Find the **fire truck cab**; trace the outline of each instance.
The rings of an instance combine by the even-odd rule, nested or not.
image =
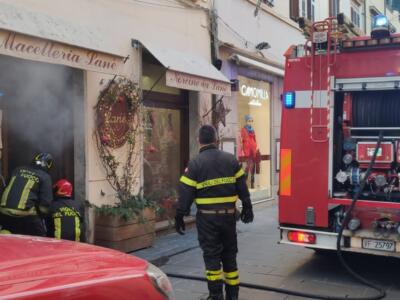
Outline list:
[[[381,16],[375,20],[377,25],[371,36],[347,38],[341,32],[341,19],[331,18],[312,24],[306,44],[290,47],[286,54],[281,135],[279,205],[280,243],[320,249],[335,250],[338,233],[353,197],[361,187],[360,182],[366,181],[341,240],[342,250],[347,251],[400,257],[400,34],[390,34]],[[381,130],[383,138],[369,177],[365,178],[366,171],[371,161]]]

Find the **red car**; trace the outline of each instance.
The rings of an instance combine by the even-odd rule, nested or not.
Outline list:
[[[53,299],[62,300],[66,299],[83,300],[165,300],[175,299],[170,282],[165,274],[153,265],[139,258],[112,250],[87,244],[46,238],[17,235],[0,235],[0,299],[38,299],[42,300]]]

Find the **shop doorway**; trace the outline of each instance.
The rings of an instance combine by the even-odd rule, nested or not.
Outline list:
[[[158,93],[152,92],[145,102],[144,117],[144,134],[145,138],[144,143],[144,192],[145,196],[154,198],[159,204],[160,210],[157,216],[157,221],[161,221],[173,218],[175,212],[177,197],[177,190],[179,179],[185,168],[188,162],[189,156],[189,140],[188,103],[186,95],[175,95]]]
[[[74,113],[78,99],[77,86],[73,75],[81,72],[68,67],[22,60],[0,55],[0,108],[2,112],[1,131],[1,173],[7,183],[13,169],[19,166],[29,164],[36,153],[41,152],[48,152],[53,155],[55,162],[51,172],[53,182],[61,178],[65,178],[76,184],[75,177],[75,159],[76,141],[74,135],[77,126],[82,125],[84,121],[75,123],[77,119]],[[79,100],[83,103],[83,99]]]

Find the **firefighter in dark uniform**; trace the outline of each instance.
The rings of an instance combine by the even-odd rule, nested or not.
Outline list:
[[[243,208],[240,217],[244,223],[252,222],[254,218],[249,193],[246,183],[245,174],[234,155],[221,151],[217,147],[217,134],[215,128],[209,125],[203,125],[199,131],[200,153],[196,158],[190,161],[185,173],[180,179],[178,208],[176,212],[175,223],[177,232],[183,235],[185,228],[183,217],[189,214],[193,200],[197,206],[197,212],[196,221],[199,243],[202,250],[205,263],[209,294],[208,300],[223,300],[223,285],[225,281],[226,300],[238,300],[239,288],[239,276],[236,259],[237,252],[236,219],[236,202],[238,198],[242,201]]]
[[[74,241],[83,241],[84,232],[83,227],[83,207],[81,202],[72,199],[72,192],[73,188],[71,183],[65,179],[60,179],[54,186],[54,200],[50,206],[47,222],[48,230],[48,236],[58,239],[64,239]]]
[[[53,164],[53,159],[51,155],[47,153],[41,153],[35,156],[31,165],[16,168],[13,172],[9,183],[3,193],[0,204],[0,224],[4,230],[8,230],[12,233],[17,234],[23,234],[41,236],[46,236],[46,229],[43,222],[43,217],[48,213],[48,209],[53,199],[51,178],[48,173]]]

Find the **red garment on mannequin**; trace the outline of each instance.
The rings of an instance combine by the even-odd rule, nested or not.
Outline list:
[[[245,157],[256,159],[257,148],[257,144],[256,139],[255,132],[249,132],[246,128],[242,128],[241,131],[241,136],[243,148],[242,150]]]

